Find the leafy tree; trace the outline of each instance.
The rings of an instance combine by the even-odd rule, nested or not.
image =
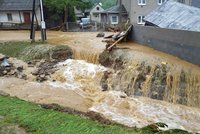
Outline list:
[[[64,18],[63,22],[67,22],[67,21],[69,17],[73,17],[75,16],[74,11],[74,6],[75,6],[83,11],[86,9],[90,8],[92,5],[91,1],[87,0],[44,0],[45,4],[45,6],[49,8],[50,10],[55,12],[59,14],[62,13],[64,13]]]

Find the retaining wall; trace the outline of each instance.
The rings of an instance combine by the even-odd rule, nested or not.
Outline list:
[[[129,39],[140,44],[147,46],[166,53],[171,54],[187,61],[197,65],[200,66],[200,32],[187,31],[181,30],[176,30],[159,28],[155,27],[141,26],[134,26],[130,35],[129,34]]]

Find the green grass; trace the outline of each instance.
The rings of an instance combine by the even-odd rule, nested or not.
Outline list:
[[[71,50],[68,46],[60,45],[55,45],[57,46],[52,45],[44,44],[39,43],[39,42],[32,44],[29,42],[6,42],[4,43],[0,43],[0,53],[4,54],[5,55],[10,57],[14,57],[25,61],[30,61],[39,59],[50,59],[52,52],[58,51],[61,50]]]
[[[0,119],[0,130],[2,126],[18,125],[27,131],[27,132],[35,134],[156,134],[189,134],[188,132],[176,129],[163,132],[156,131],[152,129],[152,128],[148,126],[141,129],[137,129],[133,130],[117,125],[107,125],[84,118],[77,116],[45,109],[40,107],[39,105],[24,101],[17,98],[10,97],[0,96],[0,117],[2,116],[4,117],[3,122]]]
[[[88,119],[85,119],[80,117],[54,111],[44,109],[39,106],[38,105],[23,101],[16,98],[6,97],[0,96],[0,115],[5,117],[6,122],[13,124],[18,124],[22,127],[29,132],[31,132],[37,134],[127,134],[129,133],[136,134],[136,131],[130,131],[125,128],[116,125],[112,126],[105,125]]]

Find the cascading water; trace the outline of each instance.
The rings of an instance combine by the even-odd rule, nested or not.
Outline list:
[[[156,54],[146,54],[140,51],[132,51],[127,49],[121,50],[123,49],[118,49],[109,54],[109,55],[105,52],[100,55],[100,63],[104,65],[108,65],[115,70],[115,73],[112,73],[107,80],[107,84],[110,90],[123,91],[129,96],[139,96],[148,97],[154,99],[167,101],[171,103],[180,104],[195,107],[200,107],[200,71],[199,67],[193,65],[176,58],[172,56]],[[162,56],[160,59],[158,56]]]
[[[38,83],[29,78],[27,81],[21,80],[14,78],[0,78],[0,89],[14,96],[16,96],[22,99],[39,103],[45,103],[47,104],[56,103],[60,105],[73,108],[84,112],[93,111],[100,113],[109,119],[130,127],[143,127],[153,123],[160,122],[166,123],[170,129],[177,128],[195,132],[200,131],[200,109],[195,107],[200,107],[199,103],[200,97],[199,99],[200,78],[199,74],[200,70],[192,67],[193,69],[178,66],[177,63],[173,64],[168,64],[167,62],[163,62],[156,57],[145,56],[141,53],[135,51],[134,55],[113,53],[119,57],[112,66],[114,69],[92,64],[90,63],[97,63],[99,54],[75,50],[74,51],[74,58],[88,61],[89,63],[79,60],[74,60],[70,59],[57,64],[55,69],[58,71],[51,75],[49,81],[42,83]],[[105,73],[105,71],[110,72],[108,78],[107,76],[104,84],[107,84],[109,91],[103,92],[102,91],[100,84]],[[178,105],[180,103],[188,106]],[[178,103],[178,104],[173,104],[168,102]]]
[[[84,60],[90,63],[97,64],[99,63],[99,54],[94,52],[89,51],[87,50],[88,51],[81,50],[73,49],[73,58],[77,60]]]
[[[174,68],[163,63],[164,64],[151,65],[147,65],[146,66],[144,62],[140,63],[127,63],[125,64],[123,69],[117,71],[117,73],[115,74],[109,79],[110,89],[119,91],[123,91],[129,96],[140,96],[149,97],[153,99],[168,101],[168,102],[186,105],[196,107],[200,107],[200,73],[198,72],[193,71],[189,70],[174,70]]]

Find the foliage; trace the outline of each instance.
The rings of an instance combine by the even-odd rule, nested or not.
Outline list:
[[[68,20],[70,17],[73,21],[75,20],[74,7],[78,7],[77,8],[82,10],[83,12],[86,9],[88,9],[92,7],[92,3],[88,0],[45,0],[44,2],[46,7],[50,10],[55,12],[58,15],[64,13],[65,13],[64,19],[66,16]],[[64,21],[66,21],[65,18]]]

